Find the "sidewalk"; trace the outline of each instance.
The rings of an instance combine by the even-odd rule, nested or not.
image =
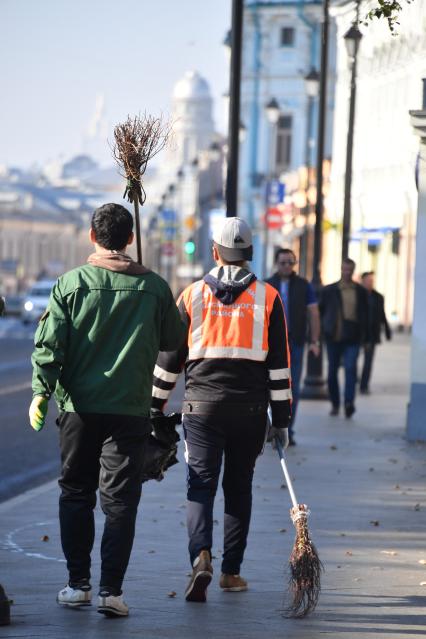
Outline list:
[[[221,593],[219,587],[223,500],[218,494],[216,514],[217,522],[214,549],[215,578],[210,587],[207,605],[185,603],[183,596],[189,570],[185,521],[185,469],[182,463],[174,467],[163,482],[146,484],[140,508],[134,550],[124,587],[131,614],[128,619],[109,620],[96,613],[96,609],[76,611],[63,609],[55,604],[56,593],[67,581],[60,545],[57,516],[58,489],[55,481],[0,505],[0,581],[13,601],[11,626],[0,628],[0,637],[72,639],[76,636],[116,638],[136,636],[147,638],[225,638],[311,639],[321,637],[353,639],[422,637],[426,631],[426,586],[420,586],[426,579],[426,543],[426,445],[408,444],[404,439],[409,357],[408,339],[397,335],[394,341],[378,348],[372,396],[358,398],[357,412],[352,420],[328,417],[329,405],[325,402],[302,402],[295,435],[299,446],[288,451],[288,462],[299,500],[307,503],[313,512],[308,523],[325,569],[322,592],[317,610],[306,620],[285,620],[279,614],[284,586],[284,571],[294,539],[294,530],[288,515],[289,501],[276,454],[269,446],[257,465],[251,534],[242,573],[249,580],[250,590],[245,593]],[[93,582],[95,590],[99,573],[99,539],[103,514],[97,511],[98,536],[93,558]],[[178,594],[172,598],[167,595],[174,590]]]

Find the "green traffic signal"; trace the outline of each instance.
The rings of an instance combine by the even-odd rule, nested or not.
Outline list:
[[[184,250],[186,254],[190,256],[194,254],[195,252],[195,242],[191,239],[187,241],[186,241],[184,246]]]

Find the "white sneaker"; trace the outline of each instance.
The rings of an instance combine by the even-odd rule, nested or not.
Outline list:
[[[98,612],[107,616],[112,617],[121,617],[128,616],[129,612],[129,608],[123,599],[123,595],[116,596],[110,595],[104,596],[100,595],[98,599]]]
[[[67,585],[64,589],[60,590],[57,596],[57,604],[70,607],[82,607],[91,605],[91,590],[87,589],[83,590],[78,588],[73,588]]]

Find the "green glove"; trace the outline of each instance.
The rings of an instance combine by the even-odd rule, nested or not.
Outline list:
[[[34,397],[31,403],[29,410],[30,426],[36,431],[40,431],[43,427],[45,423],[45,420],[48,409],[48,398],[39,395]]]

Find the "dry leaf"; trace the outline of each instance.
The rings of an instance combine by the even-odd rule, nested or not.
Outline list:
[[[280,533],[284,533],[288,531],[287,530],[286,528],[283,528],[279,530]]]
[[[154,550],[149,550],[148,553],[151,554],[155,554],[156,551]]]
[[[175,595],[178,594],[174,591],[169,592],[167,595],[169,598],[173,598],[177,596]]]
[[[379,520],[371,520],[370,523],[371,524],[374,526],[376,526],[376,527],[380,525],[380,524]]]
[[[418,503],[414,506],[414,510],[416,511],[420,511],[420,504]]]
[[[344,533],[340,533],[341,538],[342,537],[345,537],[347,535]]]
[[[41,537],[41,541],[45,542],[49,541],[49,537],[48,535],[44,535]]]
[[[374,472],[375,468],[374,470],[374,467],[370,467],[369,470],[369,472]]]
[[[341,565],[339,565],[335,566],[339,569],[341,568]]]
[[[382,549],[381,554],[383,554],[391,556],[396,556],[398,553],[395,551],[391,551],[383,550]]]
[[[330,450],[334,450],[333,451],[337,450],[337,446],[335,445],[331,445],[330,448]]]
[[[287,489],[287,485],[285,484],[281,484],[281,489]]]
[[[349,550],[344,553],[349,556],[353,556],[353,552]]]
[[[396,490],[400,490],[400,486],[398,484],[394,486],[395,491]]]

